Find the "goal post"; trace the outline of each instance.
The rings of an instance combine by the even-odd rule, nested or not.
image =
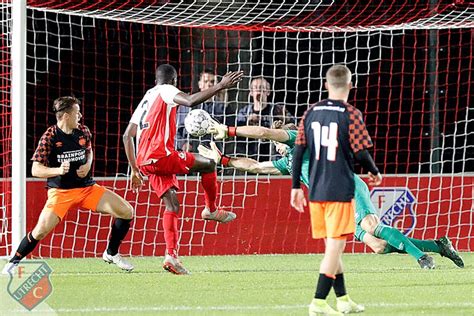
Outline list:
[[[13,158],[14,162],[28,160],[42,133],[55,122],[51,107],[52,100],[62,95],[74,95],[80,99],[85,123],[93,133],[94,160],[93,171],[96,179],[130,201],[136,210],[133,226],[121,249],[124,254],[161,256],[165,252],[161,219],[164,208],[148,185],[138,194],[131,192],[126,175],[128,167],[122,143],[122,135],[133,112],[146,90],[153,86],[155,69],[158,64],[169,63],[177,67],[180,89],[189,93],[198,91],[200,73],[208,68],[220,76],[229,71],[240,69],[245,71],[244,80],[225,95],[225,124],[236,125],[240,110],[253,102],[249,89],[251,78],[262,76],[270,83],[268,101],[284,107],[298,120],[309,105],[325,97],[324,73],[333,63],[345,63],[352,70],[354,87],[349,101],[362,111],[374,144],[373,157],[386,175],[383,188],[371,190],[372,200],[383,220],[416,238],[438,238],[447,234],[461,250],[472,251],[474,247],[472,213],[473,147],[469,140],[474,134],[472,110],[469,103],[472,96],[472,70],[474,9],[464,1],[415,2],[411,1],[309,1],[305,2],[231,1],[195,1],[189,4],[154,1],[91,1],[29,0],[27,8],[26,59],[26,112],[28,124],[21,132],[27,133],[27,143],[22,145],[26,157]],[[221,205],[238,214],[238,220],[225,226],[206,222],[199,217],[204,204],[203,192],[195,175],[181,177],[180,254],[304,253],[321,251],[323,245],[310,239],[308,214],[298,215],[289,205],[289,178],[247,174],[225,167],[219,171]],[[99,255],[106,245],[112,219],[86,210],[71,210],[63,222],[38,247],[33,256],[48,257],[86,257]],[[269,141],[235,138],[220,144],[229,156],[253,155],[261,161],[279,158]],[[32,229],[46,197],[44,182],[29,178],[25,186],[29,197],[21,211],[27,211],[26,230]],[[7,237],[0,244],[0,256],[11,250],[13,235],[24,236],[25,230],[11,226],[13,213],[7,206],[1,236]],[[350,241],[347,249],[356,252],[367,250],[359,243]],[[5,128],[21,127],[14,120],[11,127],[4,123]]]
[[[27,127],[26,120],[26,111],[27,107],[26,96],[26,20],[26,0],[17,0],[12,2],[12,26],[11,41],[12,87],[11,91],[12,123],[12,163],[12,199],[11,210],[12,214],[11,218],[12,230],[12,251],[14,251],[20,243],[26,232],[26,152],[27,143],[26,140]]]

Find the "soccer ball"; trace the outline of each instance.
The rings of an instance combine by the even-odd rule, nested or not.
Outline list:
[[[205,111],[201,109],[194,109],[189,112],[185,118],[184,125],[186,130],[190,135],[198,137],[206,135],[209,127],[211,118],[209,114]]]

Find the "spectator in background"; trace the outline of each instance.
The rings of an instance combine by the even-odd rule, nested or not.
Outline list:
[[[270,83],[262,76],[258,76],[251,79],[249,95],[253,98],[253,102],[239,110],[237,117],[237,126],[247,125],[254,126],[261,126],[270,128],[274,120],[281,120],[285,124],[292,123],[296,124],[296,120],[288,111],[283,104],[276,104],[268,102],[268,98],[271,92]],[[267,161],[277,156],[277,152],[272,152],[273,148],[269,140],[255,139],[241,139],[238,143],[239,152],[246,152],[250,158],[260,161]]]
[[[197,138],[189,135],[185,129],[184,124],[185,117],[191,109],[188,107],[180,106],[177,111],[177,145],[178,150],[193,152],[197,152],[197,147],[200,143],[209,144],[211,139],[209,135]],[[224,123],[225,109],[225,104],[224,99],[222,95],[217,95],[197,106],[194,108],[202,109],[210,114],[213,118],[221,123]],[[199,91],[203,91],[212,87],[216,84],[217,78],[213,71],[209,69],[205,69],[200,75],[198,83]],[[222,150],[221,142],[217,144]]]

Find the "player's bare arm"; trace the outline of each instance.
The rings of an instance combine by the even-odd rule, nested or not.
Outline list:
[[[137,125],[130,122],[127,127],[123,135],[123,141],[128,162],[131,168],[131,181],[133,190],[138,190],[142,186],[143,182],[143,178],[140,172],[136,162],[134,139],[137,133]]]
[[[255,174],[264,174],[279,175],[283,174],[275,167],[271,161],[259,162],[255,160],[250,158],[239,157],[237,158],[231,158],[228,164],[231,167],[241,171],[246,171]]]
[[[223,76],[222,80],[217,84],[205,90],[190,95],[181,92],[176,95],[173,99],[174,102],[180,105],[191,107],[195,106],[209,99],[221,90],[230,88],[234,86],[243,79],[243,71],[237,71],[235,72],[230,72]]]
[[[288,134],[285,130],[279,129],[274,129],[258,126],[246,126],[232,127],[221,124],[215,121],[211,121],[211,125],[208,131],[209,134],[213,134],[217,140],[222,139],[229,137],[237,136],[258,139],[265,139],[277,142],[283,143],[289,140]]]
[[[263,162],[259,162],[255,160],[250,158],[240,157],[233,158],[227,157],[222,154],[217,147],[214,142],[211,142],[211,149],[199,144],[198,150],[200,155],[213,160],[218,164],[222,163],[223,156],[227,161],[225,165],[241,171],[246,171],[255,174],[261,174],[282,175],[281,171],[276,168],[271,161]]]
[[[40,163],[41,162],[34,161],[33,163],[31,173],[32,171],[32,176],[40,178],[49,178],[58,176],[63,175],[69,172],[70,167],[70,163],[68,161],[64,162],[62,162],[60,167],[56,167],[54,168],[48,167]]]

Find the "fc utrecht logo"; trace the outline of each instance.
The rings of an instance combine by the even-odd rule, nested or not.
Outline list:
[[[381,187],[383,188],[374,188],[371,193],[371,200],[377,211],[381,222],[385,224],[401,230],[407,236],[414,228],[416,224],[416,217],[413,208],[416,201],[415,197],[408,188]]]
[[[45,261],[27,261],[19,263],[15,274],[10,273],[10,279],[7,288],[8,292],[13,298],[27,309],[31,310],[47,298],[52,292],[53,287],[49,278],[52,271]]]

